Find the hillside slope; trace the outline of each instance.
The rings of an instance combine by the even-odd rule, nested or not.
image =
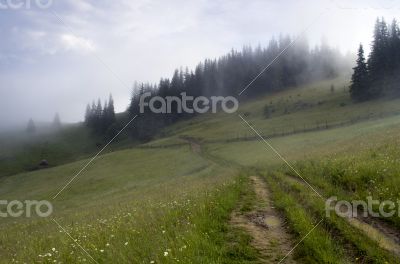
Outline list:
[[[312,169],[301,164],[307,160],[318,162],[324,158],[330,160],[347,155],[356,155],[392,142],[400,129],[400,108],[399,99],[391,100],[386,99],[354,105],[349,99],[347,91],[343,91],[343,80],[330,80],[271,95],[242,104],[237,114],[204,115],[172,126],[163,132],[168,136],[134,148],[107,153],[100,156],[54,199],[59,190],[63,188],[90,159],[83,160],[49,169],[14,175],[0,180],[0,195],[3,200],[47,199],[54,204],[53,218],[6,218],[0,225],[0,254],[5,257],[0,262],[9,263],[12,259],[22,261],[80,263],[92,260],[64,232],[68,232],[99,263],[117,262],[174,263],[178,260],[185,263],[257,263],[260,254],[252,245],[252,237],[239,228],[229,225],[230,213],[239,205],[236,211],[246,214],[254,205],[254,195],[246,175],[259,174],[267,181],[274,200],[286,219],[295,244],[315,221],[315,215],[321,212],[318,204],[308,204],[297,197],[309,195],[308,190],[299,189],[299,193],[289,188],[292,184],[279,173],[290,174],[282,160],[265,144],[259,140],[252,130],[238,115],[239,114],[253,126],[288,161],[310,171]],[[337,220],[321,228],[310,240],[306,239],[295,252],[295,259],[306,263],[333,260],[337,263],[366,254],[366,259],[373,263],[394,260],[392,254],[378,246],[373,250],[374,241],[366,237],[363,244],[347,232],[362,232]],[[304,174],[308,179],[327,192],[333,189],[342,190],[342,185],[323,185],[317,178]],[[343,257],[335,258],[335,251],[323,251],[333,245],[338,248]],[[347,234],[338,239],[331,237],[336,229]],[[320,241],[321,247],[312,249],[314,245],[312,241]],[[284,207],[297,209],[290,212],[285,211]],[[337,88],[332,92],[330,88],[332,84]]]

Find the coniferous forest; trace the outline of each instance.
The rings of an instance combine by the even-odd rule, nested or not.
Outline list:
[[[139,101],[142,94],[149,92],[154,96],[180,96],[184,92],[189,96],[237,96],[242,100],[250,99],[260,95],[278,91],[304,84],[313,81],[336,77],[340,73],[346,70],[349,64],[348,58],[340,54],[340,52],[324,44],[311,48],[306,40],[302,39],[295,41],[289,36],[281,36],[278,40],[272,39],[266,48],[246,46],[240,51],[233,50],[229,53],[216,59],[207,59],[196,66],[194,70],[180,68],[175,70],[171,78],[161,78],[158,84],[144,83],[135,83],[127,112],[130,118],[139,114]],[[366,57],[362,43],[358,49],[356,65],[353,69],[350,87],[350,96],[354,101],[359,102],[378,98],[384,95],[400,95],[400,88],[397,84],[400,80],[399,74],[400,66],[400,31],[397,21],[388,24],[381,18],[375,22],[374,35],[369,56]],[[87,106],[85,118],[85,124],[98,134],[104,135],[108,138],[116,134],[117,127],[112,96],[103,106],[100,101]],[[140,113],[141,117],[130,131],[131,136],[140,140],[149,140],[161,128],[179,120],[191,117],[195,114],[179,113],[173,108],[171,114],[165,114],[161,115],[148,112]],[[289,45],[291,45],[264,74],[260,75],[252,84],[252,88],[247,90],[239,96],[238,95],[265,67],[267,62],[271,61]]]
[[[181,97],[181,93],[185,92],[188,96],[235,96],[241,101],[307,83],[328,78],[333,78],[350,66],[346,56],[341,55],[339,51],[324,44],[311,48],[307,41],[301,38],[294,41],[291,37],[287,36],[271,40],[266,48],[259,46],[255,48],[247,46],[240,51],[233,50],[229,53],[217,59],[207,59],[196,66],[194,70],[180,68],[175,70],[171,79],[163,77],[158,84],[150,84],[146,83],[136,84],[133,90],[131,101],[128,111],[131,118],[139,113],[139,104],[140,96],[146,92],[150,92],[154,96],[176,96]],[[131,130],[131,135],[140,140],[149,140],[161,128],[180,120],[190,118],[194,114],[177,113],[172,108],[172,113],[160,115],[148,112],[140,113],[140,119],[136,120],[136,125]],[[240,92],[272,61],[284,50],[286,51],[256,80],[252,83],[252,87],[239,96]],[[289,49],[285,50],[289,45]]]
[[[85,125],[91,128],[94,133],[102,135],[105,135],[107,139],[111,138],[117,133],[116,128],[116,119],[114,107],[114,102],[111,94],[109,100],[104,103],[104,108],[102,105],[100,99],[98,99],[97,104],[93,101],[92,105],[88,104],[86,109],[85,118]]]
[[[274,37],[264,49],[260,45],[255,48],[248,46],[243,47],[241,51],[232,50],[227,54],[216,59],[207,59],[196,66],[194,70],[183,68],[176,69],[171,78],[161,78],[158,84],[144,83],[135,83],[131,97],[131,102],[127,110],[129,117],[133,117],[139,113],[139,101],[142,94],[149,92],[154,96],[166,97],[171,96],[181,97],[181,93],[185,92],[189,96],[234,96],[241,100],[247,100],[258,96],[315,81],[335,77],[349,67],[349,60],[338,51],[325,44],[311,48],[307,40],[300,38],[295,40],[288,36],[281,36],[277,41]],[[131,136],[142,141],[150,140],[159,129],[180,120],[193,117],[195,114],[177,113],[173,105],[171,114],[158,115],[150,112],[140,113],[140,119],[136,120],[136,125],[130,129]],[[87,105],[85,120],[85,124],[98,134],[111,137],[115,134],[118,127],[115,123],[115,116],[112,98],[103,107],[100,100]],[[282,52],[284,51],[264,73],[252,83],[252,87],[239,96],[240,92],[272,61]]]
[[[136,125],[130,129],[131,136],[142,141],[150,140],[161,128],[183,119],[191,118],[195,114],[177,113],[173,106],[172,113],[160,115],[149,112],[139,113],[139,101],[142,94],[150,92],[152,96],[158,96],[162,97],[173,96],[181,97],[181,93],[185,92],[189,96],[235,96],[241,101],[250,99],[262,95],[294,87],[311,82],[336,77],[349,68],[349,58],[325,44],[311,48],[308,42],[301,38],[294,41],[290,36],[281,36],[277,41],[274,37],[265,48],[246,46],[240,51],[232,50],[227,54],[216,59],[207,59],[196,66],[194,70],[183,68],[176,69],[171,78],[161,78],[158,84],[144,83],[135,83],[127,113],[130,118],[140,114],[141,118],[136,121]],[[374,37],[368,59],[366,57],[362,43],[358,50],[356,64],[354,68],[350,86],[350,97],[357,102],[374,99],[384,95],[400,95],[400,88],[397,84],[400,80],[399,74],[400,64],[400,33],[399,26],[396,20],[389,24],[382,18],[377,19],[374,30]],[[102,107],[100,99],[97,103],[88,104],[85,117],[85,123],[96,133],[110,138],[117,133],[118,127],[116,121],[112,96]],[[285,51],[271,66],[252,83],[252,87],[239,95],[242,90],[266,67],[268,62],[273,61],[284,49]]]
[[[233,50],[229,53],[216,59],[207,59],[196,66],[194,70],[180,68],[175,70],[171,78],[161,78],[158,84],[144,83],[135,83],[131,97],[131,102],[127,110],[128,117],[132,118],[139,113],[139,101],[142,94],[150,92],[152,96],[159,96],[164,98],[168,96],[180,96],[184,92],[189,96],[236,96],[241,100],[250,99],[268,93],[279,91],[314,81],[335,77],[349,68],[349,58],[342,55],[339,51],[324,44],[311,48],[308,42],[301,38],[295,41],[289,36],[281,37],[277,40],[272,38],[267,47],[263,48],[259,45],[255,48],[246,45],[241,51]],[[386,95],[400,95],[400,88],[397,84],[400,80],[400,32],[398,22],[394,19],[391,24],[387,24],[383,18],[377,18],[375,25],[370,55],[366,58],[364,46],[360,44],[350,86],[350,96],[356,103],[377,98]],[[85,124],[97,134],[110,138],[116,134],[121,125],[116,122],[112,96],[102,107],[101,101],[87,105],[85,119]],[[180,120],[192,117],[195,114],[177,113],[173,106],[172,113],[160,115],[149,112],[140,113],[141,117],[130,131],[132,137],[144,141],[150,140],[159,129]],[[275,59],[284,49],[285,51],[269,68],[252,83],[252,87],[239,96],[240,92],[265,68],[267,63]]]
[[[386,95],[392,95],[396,96],[400,95],[400,88],[398,84],[400,80],[399,74],[400,72],[400,36],[399,25],[395,19],[389,26],[382,17],[381,19],[377,19],[374,30],[373,41],[371,47],[371,51],[367,59],[366,58],[363,45],[361,44],[358,51],[358,56],[351,81],[350,92],[351,96],[354,101],[364,101],[378,98],[378,97]]]

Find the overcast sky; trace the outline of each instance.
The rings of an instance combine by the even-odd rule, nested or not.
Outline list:
[[[57,111],[63,121],[72,122],[82,120],[86,104],[96,98],[106,99],[111,92],[114,96],[117,112],[127,108],[133,81],[157,82],[160,77],[170,77],[174,69],[180,66],[193,66],[207,57],[216,57],[227,52],[232,48],[240,49],[243,44],[266,45],[271,37],[283,34],[297,35],[310,25],[306,34],[312,44],[317,44],[323,39],[344,52],[355,51],[360,41],[369,46],[376,17],[383,16],[390,21],[400,14],[399,0],[362,0],[358,1],[334,0],[299,1],[295,0],[239,0],[210,0],[192,1],[158,0],[54,0],[49,8],[41,9],[35,2],[39,0],[31,0],[31,8],[4,8],[8,3],[29,2],[29,0],[0,0],[1,5],[0,14],[0,122],[3,126],[26,122],[31,117],[38,121],[51,120]],[[40,0],[44,3],[51,0]]]

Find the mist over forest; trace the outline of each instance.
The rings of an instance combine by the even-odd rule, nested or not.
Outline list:
[[[399,19],[400,2],[369,0],[240,1],[120,0],[0,1],[0,209],[0,264],[19,263],[151,263],[280,264],[325,263],[334,264],[361,263],[375,264],[400,263],[400,29]]]

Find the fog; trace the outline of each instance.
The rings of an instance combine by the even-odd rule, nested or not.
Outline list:
[[[192,67],[204,59],[222,56],[232,48],[240,49],[245,44],[266,46],[271,37],[281,34],[299,35],[306,29],[305,35],[313,46],[325,40],[329,45],[339,48],[342,53],[355,52],[361,41],[368,50],[372,35],[372,29],[377,17],[382,16],[389,20],[399,15],[399,1],[392,1],[339,1],[331,0],[319,1],[252,1],[224,0],[181,1],[121,0],[117,1],[93,0],[54,0],[49,9],[30,8],[10,9],[0,9],[0,31],[2,40],[0,44],[0,130],[23,124],[31,117],[36,121],[51,121],[57,111],[64,122],[82,121],[86,104],[97,98],[106,99],[112,92],[117,112],[125,110],[128,104],[133,81],[143,81],[158,82],[160,77],[170,77],[174,69],[180,66]]]

